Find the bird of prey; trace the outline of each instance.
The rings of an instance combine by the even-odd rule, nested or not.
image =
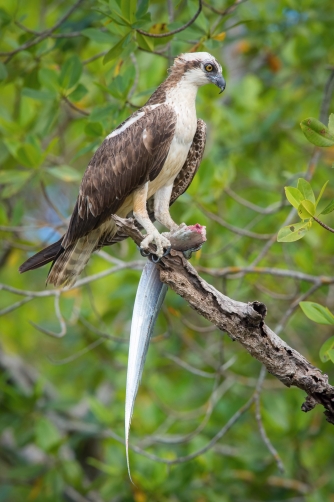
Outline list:
[[[187,188],[195,175],[204,152],[207,125],[196,117],[195,101],[198,87],[212,82],[223,91],[226,85],[222,73],[222,68],[215,58],[207,52],[184,53],[175,58],[168,77],[156,90],[145,104],[109,134],[95,153],[84,174],[75,207],[67,230],[63,237],[27,260],[20,268],[21,273],[53,262],[46,281],[56,286],[72,287],[94,251],[126,238],[117,227],[110,215],[114,214],[124,218],[132,215],[139,227],[147,231],[141,246],[144,251],[152,242],[157,246],[156,254],[161,257],[170,244],[167,236],[158,232],[153,223],[155,219],[170,231],[174,231],[179,227],[170,216],[169,207]]]

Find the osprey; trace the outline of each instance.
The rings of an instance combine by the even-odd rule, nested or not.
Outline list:
[[[172,232],[179,227],[170,216],[169,207],[189,186],[197,170],[203,155],[206,137],[206,124],[196,117],[195,101],[198,87],[212,82],[223,91],[226,85],[222,73],[222,68],[213,56],[205,52],[182,54],[176,58],[167,79],[159,86],[144,106],[134,113],[107,136],[92,158],[83,177],[75,207],[71,217],[68,229],[63,237],[27,260],[19,269],[21,273],[38,267],[53,261],[46,283],[67,287],[72,286],[84,268],[93,252],[103,246],[112,244],[126,238],[117,227],[110,215],[115,214],[123,218],[133,216],[139,226],[147,232],[141,246],[144,251],[152,242],[156,245],[158,258],[170,244],[167,236],[159,233],[153,223],[155,219]]]

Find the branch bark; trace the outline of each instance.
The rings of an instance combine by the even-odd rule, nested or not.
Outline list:
[[[163,257],[157,265],[160,271],[160,279],[179,295],[185,299],[196,312],[214,324],[221,330],[227,333],[232,340],[240,343],[250,354],[264,365],[268,371],[282,382],[286,387],[295,386],[305,391],[307,396],[301,408],[305,412],[312,410],[318,403],[325,408],[325,415],[328,422],[334,424],[334,387],[328,383],[328,376],[315,367],[301,354],[289,346],[266,325],[264,321],[267,311],[266,305],[256,301],[246,303],[235,301],[221,293],[201,277],[180,251],[172,249],[169,255]],[[116,224],[139,245],[143,237],[131,220],[125,220],[115,217]]]

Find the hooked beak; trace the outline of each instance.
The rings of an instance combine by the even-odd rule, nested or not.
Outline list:
[[[215,77],[215,79],[214,84],[221,89],[220,94],[225,90],[226,84],[225,80],[222,75],[219,75]]]

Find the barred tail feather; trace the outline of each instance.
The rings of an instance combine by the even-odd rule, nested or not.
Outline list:
[[[91,232],[88,236],[82,237],[77,241],[71,245],[57,258],[52,267],[47,278],[47,284],[52,284],[57,287],[61,286],[67,288],[69,288],[74,285],[78,277],[85,267],[91,255],[97,246],[99,238],[99,232]]]

